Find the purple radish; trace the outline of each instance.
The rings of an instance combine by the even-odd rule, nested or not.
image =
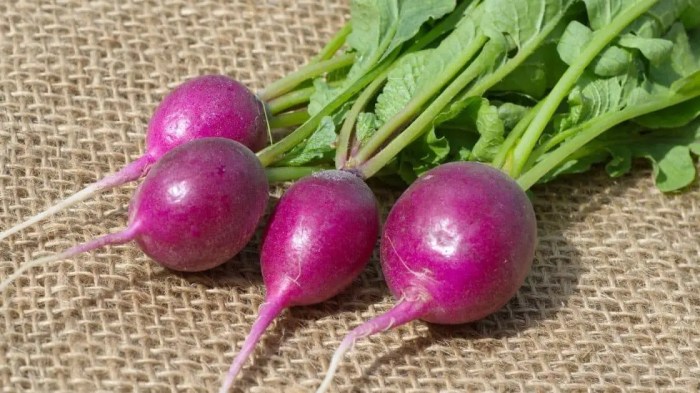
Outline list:
[[[531,266],[537,242],[537,231],[534,210],[527,196],[514,180],[498,170],[486,165],[472,162],[447,163],[427,172],[409,187],[393,206],[385,224],[381,241],[381,265],[388,287],[397,301],[394,308],[354,329],[346,336],[333,356],[328,372],[318,392],[325,392],[330,386],[333,375],[344,355],[358,339],[419,319],[438,324],[462,324],[480,319],[498,310],[512,298],[522,284]]]
[[[336,295],[354,280],[366,265],[370,258],[379,233],[379,213],[377,201],[372,192],[362,179],[346,171],[328,170],[305,177],[291,186],[280,200],[271,216],[264,234],[261,250],[261,264],[266,293],[265,301],[251,331],[233,362],[219,392],[227,392],[266,328],[285,308],[320,303]]]
[[[266,208],[268,199],[268,184],[263,167],[253,152],[239,143],[225,138],[201,138],[179,146],[166,153],[151,169],[133,197],[129,209],[129,224],[125,229],[76,246],[56,255],[40,259],[24,264],[0,284],[0,291],[26,270],[66,258],[107,245],[120,244],[135,240],[144,253],[163,266],[177,271],[194,272],[212,268],[225,262],[237,254],[252,237]]]
[[[268,139],[266,115],[262,102],[242,84],[228,77],[221,75],[205,75],[185,82],[166,96],[154,113],[150,121],[146,138],[147,155],[156,160],[173,148],[185,142],[204,137],[221,137],[237,141],[255,152],[265,147]]]
[[[194,139],[208,137],[220,137],[230,139],[241,143],[254,151],[262,149],[266,144],[268,136],[267,122],[263,105],[253,93],[237,81],[222,75],[208,75],[198,77],[183,83],[167,95],[154,112],[149,124],[146,139],[146,153],[116,173],[111,174],[23,222],[0,233],[0,240],[18,232],[61,210],[84,200],[97,193],[137,179],[144,175],[150,166],[171,149]]]

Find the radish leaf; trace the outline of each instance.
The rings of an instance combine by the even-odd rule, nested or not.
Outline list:
[[[321,121],[318,128],[309,138],[305,143],[298,145],[288,153],[288,155],[281,162],[281,164],[291,166],[301,166],[322,158],[333,151],[335,147],[336,133],[336,128],[332,118],[326,115]]]

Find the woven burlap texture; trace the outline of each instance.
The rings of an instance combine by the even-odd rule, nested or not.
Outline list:
[[[598,171],[534,188],[540,240],[533,270],[515,299],[494,315],[472,325],[446,327],[417,322],[359,342],[340,368],[333,390],[346,392],[579,391],[613,392],[698,391],[700,384],[700,193],[697,185],[681,195],[663,195],[654,188],[644,163],[632,175],[613,181]],[[348,1],[332,0],[94,0],[2,0],[0,6],[0,227],[6,228],[138,157],[143,151],[144,131],[150,115],[162,96],[183,80],[204,73],[226,73],[257,89],[302,65],[347,18]],[[225,265],[208,273],[180,275],[157,266],[132,244],[105,249],[31,271],[0,295],[0,392],[213,392],[247,333],[265,294],[257,261],[258,237],[244,252]],[[269,330],[237,382],[237,392],[307,392],[318,387],[335,347],[349,329],[391,307],[392,299],[382,279],[376,254],[367,270],[347,291],[322,305],[288,310]],[[5,277],[26,261],[123,227],[134,183],[90,199],[0,244],[0,277]],[[397,193],[381,191],[380,197],[386,213]]]

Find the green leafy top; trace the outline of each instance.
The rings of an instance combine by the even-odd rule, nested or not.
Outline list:
[[[424,1],[402,0],[356,0],[351,3],[351,12],[353,28],[352,32],[348,38],[348,45],[356,51],[358,59],[349,75],[353,78],[365,72],[386,58],[395,50],[415,36],[423,25],[430,20],[440,18],[452,11],[456,5],[455,0],[430,0]]]
[[[310,120],[285,139],[290,149],[276,160],[276,165],[328,165],[339,145],[346,149],[335,154],[337,167],[354,168],[358,173],[390,179],[395,175],[409,183],[426,170],[452,160],[473,160],[490,163],[515,177],[524,189],[567,173],[582,172],[602,163],[613,177],[629,172],[635,157],[651,160],[658,188],[666,192],[686,187],[696,175],[692,157],[700,151],[700,29],[698,0],[462,0],[405,1],[397,0],[353,0],[347,46],[356,59],[352,65],[314,80],[307,108]]]

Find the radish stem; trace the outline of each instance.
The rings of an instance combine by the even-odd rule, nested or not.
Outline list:
[[[551,152],[543,155],[541,160],[531,168],[516,179],[519,185],[526,191],[544,176],[575,152],[597,137],[613,127],[625,121],[681,103],[700,95],[700,90],[694,94],[688,95],[677,94],[672,96],[654,100],[617,112],[610,112],[574,127],[580,132],[571,132],[576,135]]]
[[[266,169],[266,175],[269,183],[277,183],[291,181],[299,179],[316,172],[326,170],[331,168],[319,167],[272,167]]]
[[[323,117],[331,115],[335,111],[371,82],[387,68],[392,64],[392,57],[372,71],[356,81],[346,89],[328,104],[320,112],[313,116],[298,128],[281,140],[257,153],[259,159],[263,166],[268,166],[282,158],[287,152],[310,136],[316,129]]]
[[[293,91],[282,96],[269,101],[268,106],[270,114],[274,116],[296,106],[309,102],[310,98],[315,91],[314,86]]]
[[[287,110],[303,104],[308,103],[310,99],[316,90],[314,87],[308,87],[293,91],[282,96],[274,99],[268,102],[269,113],[274,116]],[[331,87],[339,87],[344,81],[335,81],[327,83]]]
[[[302,109],[302,110],[286,113],[271,117],[269,121],[269,126],[271,129],[282,128],[286,128],[298,126],[302,124],[310,118],[310,117],[307,111]]]
[[[473,40],[467,48],[459,55],[459,59],[453,63],[451,67],[444,70],[442,74],[436,77],[434,84],[434,88],[425,90],[411,99],[409,103],[399,112],[383,125],[364,145],[352,160],[355,165],[359,165],[367,161],[375,151],[381,147],[400,127],[410,121],[433,96],[439,92],[442,87],[446,85],[459,73],[460,69],[472,59],[482,48],[487,41],[487,37],[480,33]]]
[[[348,22],[338,31],[311,62],[310,64],[316,63],[330,59],[345,43],[349,35],[352,31],[352,27],[350,22]]]
[[[506,159],[512,148],[521,137],[541,106],[541,101],[535,107],[531,108],[515,126],[508,135],[493,161],[493,166],[497,168],[502,169],[506,162]]]
[[[365,157],[370,157],[370,153],[364,149],[372,146],[365,145],[351,160],[356,160],[360,163],[358,167],[365,178],[369,178],[375,174],[397,155],[401,150],[407,146],[427,130],[432,123],[436,115],[445,108],[460,91],[481,74],[486,66],[486,62],[482,61],[477,58],[450,84],[444,90],[414,121],[385,147],[372,157],[365,161]],[[491,55],[487,54],[485,58],[490,58]],[[488,50],[488,44],[484,50]]]
[[[391,68],[388,68],[371,83],[360,95],[351,108],[346,117],[338,137],[338,143],[335,160],[336,164],[336,168],[340,169],[345,166],[349,154],[350,144],[357,119],[360,114],[365,108],[371,99],[377,94],[379,89],[383,86],[386,81],[387,76]]]
[[[606,26],[595,32],[591,40],[585,47],[575,63],[567,69],[549,94],[544,100],[541,107],[526,130],[521,141],[515,148],[513,155],[513,167],[510,174],[515,177],[520,175],[530,155],[546,126],[560,104],[567,96],[587,67],[600,53],[613,40],[631,23],[655,4],[659,0],[642,0],[631,5],[627,9],[622,11]]]
[[[300,84],[307,80],[314,78],[323,74],[329,72],[351,65],[355,60],[355,54],[344,54],[331,59],[308,65],[295,72],[291,73],[285,77],[274,82],[258,94],[259,98],[263,101],[269,101],[291,91]]]

